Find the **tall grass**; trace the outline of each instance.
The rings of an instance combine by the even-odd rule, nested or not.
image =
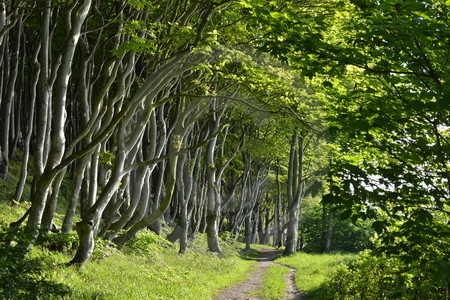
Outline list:
[[[300,252],[287,257],[282,257],[276,260],[276,262],[286,265],[296,269],[295,284],[298,289],[304,292],[308,299],[328,299],[329,295],[326,286],[331,279],[333,274],[338,268],[341,263],[348,263],[356,259],[356,254],[309,254]]]

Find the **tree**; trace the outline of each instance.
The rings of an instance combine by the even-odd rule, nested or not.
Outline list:
[[[347,113],[343,112],[341,105],[334,105],[340,117],[339,122],[333,121],[340,133],[339,140],[343,151],[348,152],[336,164],[335,174],[340,179],[335,185],[330,198],[346,208],[350,216],[376,219],[372,226],[379,234],[380,250],[401,258],[409,264],[413,261],[421,261],[420,269],[444,285],[449,276],[439,271],[448,266],[444,249],[450,240],[445,225],[450,216],[448,211],[449,189],[448,157],[445,150],[448,146],[448,110],[446,100],[448,92],[445,83],[448,77],[445,55],[450,49],[443,41],[449,37],[445,30],[448,23],[448,6],[442,3],[407,1],[376,5],[356,2],[355,13],[363,18],[360,22],[353,22],[351,26],[357,59],[353,60],[355,66],[368,75],[344,94],[342,105],[347,105]],[[344,122],[351,106],[352,119]],[[411,272],[417,268],[411,265]],[[418,245],[426,245],[426,249]]]
[[[434,292],[448,289],[448,276],[442,271],[448,268],[448,261],[445,257],[449,239],[447,225],[449,218],[448,204],[449,194],[448,158],[445,150],[448,146],[448,90],[445,83],[448,78],[447,62],[448,46],[448,4],[434,1],[392,1],[386,2],[354,1],[346,2],[329,2],[329,16],[326,20],[318,14],[319,10],[302,20],[293,13],[305,11],[303,6],[292,6],[284,15],[268,10],[259,11],[263,26],[262,42],[264,49],[290,62],[306,75],[323,79],[323,89],[327,91],[330,100],[325,107],[329,111],[330,130],[338,147],[337,156],[331,167],[333,182],[329,195],[323,199],[343,210],[342,216],[352,218],[355,222],[359,217],[374,220],[373,227],[378,233],[380,242],[378,250],[401,258],[408,266],[408,272],[419,277],[438,278],[439,283]],[[412,261],[420,261],[419,267]],[[310,20],[309,26],[302,26]],[[426,249],[419,245],[428,245]]]
[[[89,258],[94,246],[94,237],[101,236],[122,247],[144,227],[165,223],[175,227],[173,236],[180,239],[180,253],[186,252],[188,239],[200,231],[208,232],[209,251],[220,253],[219,230],[226,225],[237,235],[245,225],[247,245],[258,240],[266,242],[273,214],[276,210],[278,233],[284,231],[285,193],[278,182],[278,192],[273,192],[273,163],[277,158],[280,177],[289,164],[286,141],[288,137],[303,135],[303,129],[309,127],[310,99],[300,75],[285,64],[257,50],[257,43],[253,37],[259,33],[248,25],[254,25],[252,5],[241,1],[204,2],[167,0],[162,3],[151,1],[125,1],[121,2],[91,1],[42,2],[38,3],[5,1],[1,4],[0,37],[2,52],[0,64],[2,70],[1,85],[0,122],[10,129],[0,134],[0,173],[4,178],[8,172],[8,161],[15,148],[23,146],[24,151],[21,180],[17,187],[16,200],[20,200],[26,183],[28,160],[32,157],[34,167],[30,209],[13,225],[18,226],[28,218],[27,225],[36,238],[40,228],[57,230],[53,223],[57,206],[66,205],[62,231],[70,232],[76,215],[82,218],[75,225],[80,240],[77,252],[71,263],[82,264]],[[297,160],[304,150],[296,150],[295,159],[291,161],[292,207],[304,194],[309,178],[304,178]],[[67,200],[60,191],[67,179],[73,181],[73,192]],[[289,240],[297,234],[292,218]],[[271,207],[273,194],[277,194],[277,210]],[[25,244],[19,243],[17,247],[31,247],[33,240]],[[24,33],[14,37],[12,29]]]

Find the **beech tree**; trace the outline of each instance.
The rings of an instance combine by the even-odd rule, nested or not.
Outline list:
[[[447,78],[448,30],[448,3],[436,1],[390,1],[382,2],[360,1],[330,1],[326,5],[318,6],[308,14],[309,18],[303,18],[307,5],[293,4],[285,11],[259,3],[254,6],[267,8],[254,10],[255,22],[259,21],[263,48],[290,63],[304,74],[322,81],[322,88],[330,96],[327,105],[331,136],[337,144],[330,169],[332,178],[330,190],[324,199],[325,203],[343,210],[341,216],[355,221],[359,218],[372,220],[374,229],[378,232],[378,251],[398,258],[408,267],[404,272],[419,286],[429,281],[436,296],[448,293],[448,275],[442,271],[448,268],[445,249],[448,245],[448,231],[445,227],[448,220],[448,160],[445,153],[448,142],[448,110],[446,82]],[[324,7],[328,8],[325,19]],[[418,245],[427,245],[426,249]]]
[[[297,73],[285,64],[258,50],[259,45],[254,38],[258,31],[252,30],[253,14],[248,3],[240,1],[204,2],[192,1],[133,1],[115,2],[95,1],[41,2],[37,3],[4,1],[1,5],[1,46],[3,50],[0,63],[3,73],[1,80],[0,122],[5,130],[0,135],[1,176],[7,178],[9,160],[16,149],[23,150],[22,174],[14,197],[15,201],[30,200],[30,209],[12,226],[18,226],[25,222],[34,238],[23,247],[30,247],[40,231],[59,230],[54,224],[55,212],[61,204],[65,210],[62,232],[71,232],[75,218],[79,219],[75,226],[80,242],[72,264],[83,264],[93,251],[95,237],[102,237],[121,247],[147,226],[160,231],[161,224],[174,227],[171,238],[180,239],[180,253],[186,252],[189,239],[199,232],[207,232],[209,251],[220,253],[219,231],[226,226],[236,235],[245,229],[247,246],[257,241],[267,242],[276,211],[277,238],[282,236],[288,218],[284,213],[299,211],[294,202],[302,197],[307,181],[300,172],[291,173],[290,179],[273,184],[275,153],[278,166],[300,170],[295,161],[289,162],[286,141],[299,134],[298,128],[308,128],[309,98],[305,96],[306,84]],[[64,180],[71,180],[74,190],[69,196],[61,191]],[[29,199],[23,199],[26,180],[31,173],[32,181]],[[297,224],[292,219],[288,241],[297,234]],[[295,190],[296,198],[286,196],[291,188]],[[28,168],[32,159],[33,171]]]

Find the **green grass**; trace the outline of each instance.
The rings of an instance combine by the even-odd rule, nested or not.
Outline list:
[[[93,252],[109,253],[107,257],[101,253],[94,255],[99,260],[91,259],[82,268],[70,267],[65,265],[73,256],[73,250],[69,249],[64,253],[50,251],[44,246],[40,245],[33,248],[29,257],[38,259],[44,262],[46,267],[42,276],[49,281],[62,284],[71,290],[66,299],[210,299],[219,293],[222,288],[234,285],[245,279],[252,265],[257,263],[250,258],[258,256],[259,251],[242,252],[243,244],[230,245],[222,243],[224,255],[220,257],[207,251],[206,234],[199,234],[191,244],[188,253],[182,255],[178,255],[178,245],[168,246],[171,244],[161,242],[161,238],[150,237],[150,233],[142,232],[141,244],[134,244],[122,251],[116,250],[99,243],[100,249]],[[25,210],[25,204],[14,207],[0,200],[0,227],[6,228],[10,222],[17,220]],[[147,243],[146,251],[142,250],[145,243]]]
[[[133,254],[129,249],[124,251],[114,250],[108,257],[98,260],[90,260],[82,267],[69,267],[64,264],[70,260],[71,255],[49,251],[40,247],[36,247],[32,249],[31,257],[43,259],[47,267],[45,271],[46,278],[52,282],[61,284],[69,288],[70,292],[66,299],[211,299],[220,292],[220,289],[237,284],[245,279],[254,261],[241,259],[235,250],[228,249],[224,257],[209,253],[204,250],[197,252],[191,251],[183,255],[179,255],[176,247],[162,248],[150,254],[142,255]],[[198,248],[206,242],[204,235],[199,235],[192,248]]]
[[[72,291],[71,299],[91,299],[95,298],[106,299],[209,299],[219,292],[220,288],[231,285],[243,280],[250,264],[244,263],[237,258],[228,258],[224,259],[213,255],[203,255],[192,253],[178,255],[174,249],[167,249],[166,253],[149,257],[125,255],[117,253],[100,262],[90,261],[80,269],[69,267],[62,267],[54,272],[54,279],[69,286]]]
[[[21,218],[24,214],[30,205],[28,204],[30,203],[18,203],[18,204],[14,206],[9,203],[4,201],[0,201],[0,227],[8,227],[10,223],[14,222]]]
[[[222,288],[234,285],[244,280],[251,268],[256,262],[250,259],[257,256],[259,252],[252,247],[251,251],[245,252],[241,250],[244,246],[240,244],[231,245],[221,244],[225,255],[221,257],[207,252],[206,235],[198,235],[195,241],[191,243],[189,252],[179,256],[177,244],[172,247],[155,245],[161,241],[147,239],[142,242],[147,243],[150,249],[143,252],[136,251],[139,245],[135,245],[135,249],[127,248],[122,251],[112,250],[99,242],[100,248],[94,251],[95,257],[104,259],[97,260],[93,259],[89,261],[81,268],[65,266],[74,254],[73,249],[67,247],[64,253],[49,251],[45,243],[34,247],[28,257],[43,262],[44,268],[30,273],[28,277],[18,268],[4,274],[0,272],[0,276],[9,275],[18,277],[33,281],[33,286],[36,291],[44,278],[49,282],[59,283],[69,288],[67,299],[210,299],[219,293]],[[12,162],[10,177],[6,180],[0,179],[0,229],[7,229],[10,223],[16,221],[24,214],[30,203],[26,202],[13,206],[11,204],[20,171],[19,165]],[[55,222],[60,226],[62,215],[57,213],[55,217]],[[61,195],[66,195],[68,182],[62,186]],[[11,248],[5,243],[0,245],[3,252]],[[29,183],[24,195],[25,202],[29,197]],[[63,211],[65,206],[64,199],[59,204],[59,211]],[[32,261],[23,260],[31,265]],[[109,253],[107,257],[101,253]],[[2,293],[0,284],[0,299]],[[69,240],[69,236],[62,239]],[[27,285],[22,287],[27,290]]]
[[[64,265],[73,257],[74,252],[65,253],[53,252],[42,246],[36,246],[29,255],[45,262],[44,278],[69,287],[70,293],[68,299],[210,299],[219,293],[222,288],[234,285],[245,279],[252,265],[256,263],[253,258],[258,256],[260,250],[268,246],[252,245],[252,250],[238,253],[237,247],[244,248],[242,244],[231,245],[223,244],[224,256],[220,257],[207,252],[206,235],[199,235],[190,246],[190,251],[183,255],[177,254],[177,245],[170,247],[160,247],[156,245],[158,241],[151,238],[142,242],[148,244],[147,251],[142,252],[136,251],[139,245],[120,251],[100,248],[97,252],[109,253],[108,257],[100,260],[90,260],[82,268],[68,267]],[[277,262],[297,268],[296,284],[298,288],[311,296],[320,294],[321,285],[326,282],[332,271],[339,262],[352,259],[353,255],[315,255],[300,253],[289,257],[281,258]],[[8,224],[20,218],[28,207],[30,203],[22,203],[15,206],[10,205],[13,183],[17,179],[13,177],[8,180],[0,180],[0,186],[11,192],[2,194],[0,202],[0,227],[7,228]],[[257,292],[259,296],[268,299],[280,299],[285,289],[284,276],[289,270],[282,266],[271,266],[266,274],[263,287]],[[60,221],[62,215],[56,214],[56,222]],[[100,253],[97,258],[106,257]]]
[[[347,263],[355,259],[356,259],[356,254],[317,254],[297,253],[290,256],[277,259],[276,262],[286,265],[296,269],[295,283],[297,288],[305,293],[308,299],[327,299],[327,292],[325,287],[326,283],[330,280],[332,275],[341,263]]]
[[[206,252],[206,235],[199,235],[192,245],[191,251],[179,256],[176,245],[172,247],[149,245],[150,251],[144,254],[136,253],[134,249],[115,250],[111,248],[100,250],[110,254],[105,258],[96,260],[92,259],[82,267],[69,267],[65,265],[71,258],[73,254],[57,253],[38,246],[33,248],[31,257],[45,260],[46,267],[44,276],[49,281],[61,284],[69,288],[70,292],[66,299],[211,299],[220,292],[220,289],[237,284],[245,279],[254,261],[242,259],[236,250],[229,246],[224,246],[224,257]],[[100,258],[104,256],[98,254],[94,256]]]
[[[282,299],[286,289],[286,282],[284,278],[290,269],[285,266],[279,265],[271,265],[266,272],[263,277],[263,285],[255,294],[260,297],[266,299]]]

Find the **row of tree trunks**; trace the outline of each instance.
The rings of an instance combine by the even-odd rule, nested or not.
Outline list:
[[[230,2],[167,1],[167,8],[137,8],[133,2],[113,2],[90,0],[76,0],[63,2],[45,1],[37,3],[26,1],[4,1],[0,5],[0,67],[3,72],[0,79],[0,177],[7,178],[10,157],[18,144],[23,146],[23,165],[14,200],[21,201],[27,179],[29,160],[33,163],[33,176],[30,197],[31,207],[15,225],[25,221],[36,238],[39,229],[51,230],[58,204],[66,204],[62,232],[69,233],[73,228],[73,220],[79,215],[81,219],[75,226],[80,242],[72,264],[83,264],[93,251],[95,237],[100,236],[122,247],[142,229],[151,228],[160,233],[162,224],[178,224],[173,236],[180,241],[180,253],[187,251],[189,239],[199,232],[206,232],[209,252],[221,253],[219,228],[227,227],[236,237],[245,225],[247,248],[257,240],[268,243],[271,233],[280,244],[286,228],[287,212],[297,211],[304,183],[293,160],[289,168],[292,172],[288,184],[294,185],[288,211],[283,204],[284,194],[279,186],[275,198],[266,184],[272,163],[271,154],[256,151],[257,140],[262,146],[261,132],[270,135],[269,125],[254,117],[255,99],[247,85],[231,75],[240,65],[239,59],[228,58],[229,50],[217,46],[213,38],[216,27],[212,20],[221,18],[215,10],[233,7]],[[288,240],[294,236],[295,219],[288,227]],[[72,193],[64,193],[66,179],[71,179]],[[251,139],[254,144],[247,147],[247,139]],[[273,202],[277,208],[273,211],[269,208]],[[277,185],[285,184],[277,177]],[[30,25],[25,21],[31,16]]]

